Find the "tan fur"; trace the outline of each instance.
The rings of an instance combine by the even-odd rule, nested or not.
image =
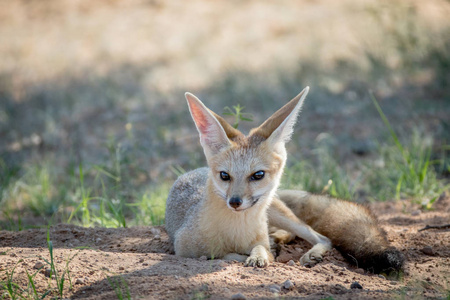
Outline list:
[[[238,137],[239,136],[243,136],[243,135],[240,131],[236,129],[223,119],[223,118],[212,111],[210,109],[210,111],[219,122],[222,127],[227,135],[227,137],[231,140]]]
[[[260,126],[254,129],[246,136],[230,125],[222,118],[207,108],[199,99],[187,92],[186,97],[190,111],[200,135],[200,139],[208,164],[208,168],[200,168],[180,176],[171,188],[166,205],[166,229],[173,244],[176,255],[193,258],[203,256],[244,261],[246,266],[264,267],[274,259],[270,251],[268,226],[271,227],[271,239],[280,242],[288,242],[297,236],[310,242],[313,246],[300,260],[303,265],[312,266],[321,261],[323,254],[331,248],[332,243],[343,251],[345,255],[376,271],[392,268],[398,270],[403,265],[403,257],[397,249],[391,249],[384,234],[377,225],[376,219],[363,207],[347,202],[327,197],[313,195],[299,191],[280,191],[276,194],[286,161],[286,153],[285,144],[291,136],[296,119],[308,90],[305,90],[276,112]]]
[[[266,237],[268,234],[267,229],[256,222],[251,222],[252,219],[265,220],[266,218],[264,211],[258,210],[243,212],[244,216],[234,213],[227,207],[225,202],[221,199],[212,191],[213,187],[209,183],[207,186],[207,193],[210,197],[199,210],[196,230],[188,229],[185,235],[180,232],[175,242],[175,250],[178,255],[188,257],[198,257],[203,256],[220,258],[231,253],[235,253],[249,255],[255,246],[262,245],[265,247],[269,247],[268,241]],[[191,242],[197,239],[201,240],[201,244],[194,244]],[[248,228],[243,232],[242,228]],[[214,228],[210,224],[215,224]]]
[[[330,238],[334,246],[340,250],[351,262],[358,266],[366,268],[374,272],[384,272],[397,271],[402,268],[404,257],[398,250],[390,246],[385,233],[380,227],[375,216],[364,206],[354,203],[325,196],[315,195],[300,191],[288,190],[280,190],[276,194],[294,214],[319,233]]]
[[[330,241],[327,237],[322,235],[303,222],[284,202],[275,197],[268,211],[269,221],[270,226],[284,230],[304,239],[314,246],[304,255],[302,257],[300,261],[302,265],[313,266],[322,260],[322,257],[332,246]],[[273,239],[277,238],[276,232],[271,234]],[[288,242],[288,240],[284,240],[283,242]]]
[[[262,267],[274,260],[270,251],[268,227],[268,218],[278,227],[289,231],[311,242],[315,246],[305,255],[304,264],[313,264],[320,260],[322,254],[332,246],[328,239],[315,232],[307,225],[302,222],[280,201],[274,197],[279,184],[286,160],[285,144],[290,138],[297,115],[308,90],[306,89],[278,111],[260,126],[245,136],[207,108],[201,101],[191,94],[186,94],[191,114],[197,127],[208,164],[208,168],[198,169],[181,176],[175,183],[169,194],[166,210],[166,228],[173,243],[176,255],[188,257],[208,257],[241,259],[247,257],[245,265]],[[259,171],[264,171],[264,177],[258,181],[251,178]],[[239,199],[240,203],[237,208],[232,206],[232,198]],[[230,175],[230,180],[221,179],[221,171]],[[270,206],[270,214],[266,213]]]
[[[260,126],[254,129],[249,133],[252,135],[259,135],[267,139],[281,124],[289,115],[293,111],[299,100],[302,94],[300,94],[292,100],[287,104],[280,109],[275,113]]]
[[[384,249],[390,246],[380,231],[376,219],[366,207],[350,202],[324,196],[310,194],[302,191],[286,190],[281,190],[277,192],[279,197],[290,209],[293,213],[318,232],[330,237],[348,236],[347,243],[355,245],[360,244],[365,240],[371,241],[371,249],[379,248]],[[348,227],[352,227],[350,231]],[[357,248],[358,246],[352,247]]]

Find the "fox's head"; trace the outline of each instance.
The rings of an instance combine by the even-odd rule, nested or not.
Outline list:
[[[243,211],[262,203],[269,203],[278,187],[286,159],[285,143],[290,139],[296,119],[305,98],[309,90],[308,86],[298,95],[276,112],[261,125],[251,130],[247,137],[229,124],[221,117],[210,110],[196,97],[189,93],[185,94],[190,111],[200,135],[200,139],[210,170],[215,191],[227,204],[232,211]]]

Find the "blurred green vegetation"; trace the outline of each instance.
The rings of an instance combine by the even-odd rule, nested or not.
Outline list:
[[[240,121],[239,128],[245,131],[261,122],[308,84],[311,89],[292,140],[288,146],[289,157],[282,187],[302,189],[357,201],[412,199],[430,210],[435,199],[448,187],[450,169],[450,89],[450,28],[445,25],[433,30],[422,25],[418,9],[399,1],[367,5],[360,13],[369,18],[380,36],[373,36],[379,43],[366,45],[371,39],[359,41],[365,53],[356,60],[336,57],[330,65],[319,56],[320,48],[308,46],[306,58],[292,60],[288,66],[275,64],[263,70],[232,66],[210,75],[207,84],[191,87],[179,85],[169,89],[145,85],[158,64],[116,62],[105,72],[88,69],[53,77],[43,74],[39,84],[20,84],[22,69],[0,68],[0,229],[19,230],[33,226],[44,226],[58,222],[70,222],[87,226],[102,226],[113,227],[163,224],[165,200],[172,182],[183,172],[206,164],[197,134],[182,96],[188,87],[216,112],[230,112],[226,107],[239,107],[238,119],[229,118],[230,122]],[[370,90],[374,93],[386,118],[384,122],[371,99]],[[206,39],[198,41],[198,47],[210,45]],[[24,53],[8,54],[4,56],[16,59]],[[251,113],[255,122],[247,122],[247,113]],[[354,11],[348,7],[349,16]]]

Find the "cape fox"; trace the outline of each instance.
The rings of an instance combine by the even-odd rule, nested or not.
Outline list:
[[[246,136],[229,124],[222,118],[207,108],[200,100],[190,93],[185,94],[191,114],[200,135],[200,141],[207,160],[208,168],[200,168],[180,176],[171,188],[166,205],[166,229],[173,244],[176,255],[191,258],[201,257],[231,259],[245,262],[245,266],[264,267],[275,259],[270,250],[269,227],[271,239],[277,242],[288,242],[296,236],[304,239],[314,246],[300,258],[301,265],[312,266],[321,261],[324,254],[334,245],[355,263],[378,272],[388,269],[399,270],[403,265],[403,256],[399,251],[391,247],[376,220],[365,208],[352,203],[323,196],[316,196],[300,191],[277,191],[286,161],[286,151],[285,144],[290,138],[296,120],[309,89],[308,87]]]

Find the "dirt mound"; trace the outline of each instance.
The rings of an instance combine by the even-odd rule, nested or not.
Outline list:
[[[142,227],[114,229],[98,228],[85,228],[64,224],[51,227],[49,231],[54,250],[55,265],[60,272],[65,269],[69,271],[64,290],[64,296],[72,298],[107,299],[116,298],[121,291],[126,299],[127,289],[133,298],[165,299],[218,298],[229,298],[240,293],[246,298],[303,297],[310,299],[321,299],[331,296],[335,299],[383,299],[395,296],[446,297],[450,294],[450,229],[417,231],[425,226],[450,223],[450,198],[445,198],[436,203],[439,210],[424,213],[416,207],[401,202],[391,203],[376,203],[371,209],[376,213],[392,244],[405,254],[407,260],[404,272],[398,280],[367,272],[350,264],[334,249],[327,254],[323,262],[312,268],[301,267],[297,260],[311,247],[305,242],[298,240],[288,245],[281,245],[276,262],[263,269],[245,267],[240,263],[230,261],[180,258],[173,255],[169,241],[163,227],[146,228]],[[0,281],[6,281],[14,267],[13,281],[26,290],[27,286],[26,270],[31,274],[38,272],[34,279],[37,291],[43,294],[50,286],[56,288],[55,278],[50,280],[45,260],[49,260],[46,229],[31,229],[20,232],[0,231]]]

